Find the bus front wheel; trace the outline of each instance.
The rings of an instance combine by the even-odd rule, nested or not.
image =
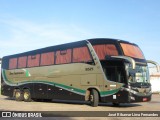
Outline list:
[[[24,89],[24,101],[27,102],[31,102],[32,101],[31,96],[31,94],[29,90],[28,89]]]
[[[92,88],[90,95],[90,100],[91,106],[96,107],[98,106],[99,100],[99,96],[97,90],[93,89]]]
[[[13,95],[16,101],[23,101],[23,92],[19,89],[15,89],[13,94],[15,95]]]

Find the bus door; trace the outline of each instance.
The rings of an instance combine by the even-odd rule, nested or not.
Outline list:
[[[107,66],[105,72],[107,79],[110,81],[121,83],[126,83],[125,78],[125,74],[124,67],[120,66]]]
[[[126,76],[124,64],[120,64],[120,63],[116,65],[109,64],[111,65],[106,65],[105,69],[104,70],[106,76],[108,81],[114,82],[112,83],[111,83],[108,89],[111,90],[119,89],[119,87],[118,83],[121,83],[126,84],[127,82],[126,78],[125,78]],[[126,94],[125,93],[121,93],[121,91],[119,91],[119,92],[107,97],[106,100],[106,101],[111,102],[117,103],[121,101],[124,101],[124,98]]]

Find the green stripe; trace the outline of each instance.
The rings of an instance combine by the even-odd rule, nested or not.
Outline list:
[[[81,89],[79,89],[69,86],[66,85],[53,82],[51,82],[44,80],[39,80],[37,81],[29,81],[19,82],[18,84],[32,83],[44,83],[57,86],[58,88],[58,86],[68,90],[78,92],[78,93],[85,94],[86,91]],[[71,90],[72,89],[74,90]]]
[[[2,70],[4,79],[9,83],[12,84],[14,82],[9,81],[6,76],[5,70]]]
[[[85,90],[79,89],[69,86],[57,83],[53,82],[51,82],[44,80],[32,81],[28,81],[18,82],[18,84],[14,84],[14,83],[7,79],[6,75],[5,70],[1,70],[3,71],[3,74],[5,81],[9,83],[10,84],[12,84],[16,86],[19,85],[30,83],[44,83],[57,86],[61,87],[70,91],[77,92],[78,93],[85,94]],[[72,89],[74,90],[71,90]]]
[[[12,84],[16,86],[19,85],[30,83],[45,83],[43,84],[47,83],[46,84],[54,85],[58,87],[58,86],[67,90],[79,93],[85,95],[86,91],[87,90],[84,90],[76,88],[62,84],[57,83],[53,82],[50,82],[45,80],[31,81],[26,81],[20,82],[17,84],[16,82],[16,84],[7,79],[6,75],[5,70],[2,70],[3,74],[4,80],[10,84]],[[120,88],[118,89],[111,90],[105,91],[100,91],[100,96],[105,96],[114,94],[118,92]],[[72,89],[74,90],[71,90]]]
[[[26,77],[29,77],[29,72],[30,71],[26,70]]]
[[[81,89],[73,88],[75,87],[67,86],[62,84],[56,83],[54,83],[54,84],[67,89],[75,89],[73,91],[79,92],[80,93],[85,94],[86,91]]]

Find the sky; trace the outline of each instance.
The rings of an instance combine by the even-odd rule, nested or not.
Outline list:
[[[160,65],[160,0],[0,0],[0,57],[14,54],[32,50],[45,47],[50,46],[66,43],[88,39],[93,38],[112,38],[125,40],[134,43],[138,44],[142,50],[144,54],[146,59],[157,61]]]

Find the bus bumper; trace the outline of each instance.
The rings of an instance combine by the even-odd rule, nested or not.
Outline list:
[[[129,100],[131,103],[138,102],[146,102],[151,101],[152,93],[144,94],[131,94],[133,93],[129,94]]]
[[[102,96],[101,102],[106,102],[121,103],[131,103],[142,102],[146,102],[151,101],[152,93],[145,94],[139,93],[137,93],[135,94],[125,90],[120,91],[122,90],[119,91],[115,94],[109,96],[103,97]]]

